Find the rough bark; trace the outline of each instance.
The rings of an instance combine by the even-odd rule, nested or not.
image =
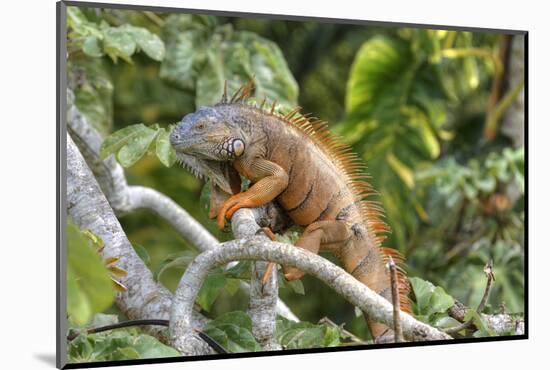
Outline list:
[[[510,314],[500,314],[492,315],[480,314],[489,329],[494,331],[496,335],[500,336],[512,333],[516,335],[523,335],[525,331],[524,319]],[[454,305],[447,311],[450,316],[460,322],[464,322],[466,313],[470,309],[456,299]]]
[[[270,277],[265,285],[261,282],[266,270],[267,262],[260,261],[252,264],[250,287],[250,296],[248,313],[252,321],[252,333],[259,343],[263,350],[267,351],[274,350],[280,350],[281,346],[277,342],[275,336],[278,290],[277,269],[273,267]],[[260,227],[256,222],[255,211],[250,209],[240,209],[232,216],[232,225],[233,233],[236,239],[252,237],[258,233]],[[257,237],[265,241],[271,240],[266,235]]]
[[[119,279],[127,288],[127,292],[117,293],[116,302],[121,311],[130,319],[168,319],[172,303],[172,294],[165,288],[154,281],[151,273],[136,253],[123,231],[119,222],[87,165],[70,136],[67,134],[67,208],[68,214],[81,229],[88,229],[102,238],[105,244],[102,254],[102,258],[115,257],[120,258],[118,266],[129,272],[127,276]],[[166,343],[168,336],[165,328],[156,326],[150,326],[145,328],[148,332]],[[206,320],[197,313],[192,313],[191,322],[193,327],[201,328]]]
[[[218,248],[202,253],[191,263],[181,279],[175,294],[170,320],[170,335],[172,345],[185,355],[195,355],[196,342],[200,340],[192,330],[192,308],[199,290],[209,270],[235,260],[262,260],[295,267],[320,279],[332,288],[343,297],[369,315],[374,320],[392,327],[393,313],[392,305],[386,300],[358,281],[342,269],[324,258],[297,247],[277,242],[266,241],[256,237],[252,238],[235,240],[224,243]],[[419,341],[452,339],[450,336],[430,326],[418,321],[404,312],[401,316],[401,323],[404,337],[411,341]]]

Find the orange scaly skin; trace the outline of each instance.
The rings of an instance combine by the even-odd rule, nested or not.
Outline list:
[[[346,271],[391,302],[391,291],[389,277],[385,268],[386,255],[402,261],[397,251],[381,247],[384,233],[390,230],[380,218],[382,211],[379,203],[365,199],[374,192],[366,180],[365,167],[355,154],[328,131],[325,122],[299,115],[298,108],[284,116],[254,105],[247,103],[253,84],[249,83],[240,89],[229,102],[225,93],[222,102],[209,109],[215,110],[215,118],[197,118],[193,121],[204,121],[207,126],[218,119],[230,122],[231,128],[230,140],[239,139],[244,143],[244,152],[232,156],[228,161],[233,169],[252,182],[252,186],[246,191],[231,195],[214,185],[214,191],[218,193],[211,202],[211,216],[217,215],[218,227],[223,228],[226,220],[238,209],[256,207],[275,200],[283,209],[293,222],[306,228],[295,245],[311,252],[330,251],[338,257]],[[409,285],[405,275],[399,272],[399,284],[401,309],[410,313],[410,304],[408,299]],[[386,326],[371,321],[366,317],[372,335],[375,339],[391,332]],[[295,268],[282,266],[287,280],[297,279],[303,276],[303,272]],[[213,130],[203,140],[218,139]],[[195,124],[186,122],[186,133],[191,132]],[[202,152],[206,149],[202,148],[192,153]]]

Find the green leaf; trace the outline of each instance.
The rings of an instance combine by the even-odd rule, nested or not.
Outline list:
[[[416,303],[420,313],[425,313],[428,311],[432,294],[435,289],[434,285],[429,282],[416,277],[411,277],[409,280],[411,284],[414,294],[416,298]]]
[[[137,351],[137,350],[131,347],[125,347],[121,348],[117,348],[117,349],[113,355],[114,359],[118,360],[135,359],[139,359],[140,355]]]
[[[78,325],[83,325],[87,323],[93,313],[100,312],[111,306],[114,300],[113,287],[108,271],[104,264],[92,245],[90,239],[81,232],[75,224],[69,222],[67,225],[68,267],[68,290],[67,309],[71,320]]]
[[[152,59],[158,61],[163,61],[165,54],[165,49],[164,44],[160,38],[145,28],[126,25],[123,28],[131,34],[138,47],[142,50]]]
[[[189,250],[176,253],[169,256],[159,264],[155,274],[155,280],[160,281],[162,276],[165,271],[172,268],[185,269],[192,261],[196,257],[196,253]]]
[[[94,57],[100,57],[104,55],[102,50],[100,46],[98,38],[94,36],[88,36],[85,40],[82,47],[83,52],[88,55]]]
[[[225,277],[237,279],[250,280],[251,276],[251,262],[249,261],[239,261],[237,264],[228,269],[224,270]]]
[[[434,321],[434,326],[441,329],[446,329],[459,326],[461,323],[457,320],[448,316],[445,315],[445,316],[438,318]]]
[[[295,322],[279,317],[276,323],[276,333],[277,339],[285,349],[289,349],[312,348],[338,346],[341,342],[341,328],[330,327],[324,324],[317,325],[307,322]]]
[[[302,281],[298,279],[299,280],[288,281],[287,284],[292,290],[294,292],[298,294],[303,295],[305,294],[305,291],[304,286]]]
[[[153,358],[174,357],[178,357],[182,355],[175,349],[162,343],[154,337],[148,335],[140,334],[137,338],[133,343],[133,347],[139,354],[140,358]]]
[[[136,51],[136,43],[132,35],[127,29],[120,27],[109,27],[103,31],[104,37],[103,44],[105,53],[110,56],[113,62],[117,62],[118,56],[129,63],[132,63],[131,56]]]
[[[140,159],[142,158],[149,149],[151,145],[155,140],[156,136],[159,131],[148,128],[148,129],[143,131],[141,135],[136,136],[131,139],[118,151],[117,158],[120,164],[124,167],[129,167],[136,163]]]
[[[157,136],[156,143],[156,154],[160,161],[167,167],[171,167],[175,163],[176,159],[176,154],[174,149],[170,143],[169,137],[170,133],[167,129],[161,128]]]
[[[132,243],[132,245],[134,249],[142,261],[148,266],[150,265],[151,261],[149,254],[146,249],[146,248],[141,245],[136,243]]]
[[[218,297],[224,287],[226,283],[226,280],[223,273],[219,268],[209,273],[205,281],[198,294],[196,302],[206,311],[210,311],[212,305]]]
[[[430,300],[428,314],[438,313],[445,312],[451,307],[452,307],[454,303],[454,299],[449,295],[440,287],[436,287],[433,291],[431,295]]]
[[[94,316],[90,325],[91,328],[100,327],[115,324],[119,322],[118,317],[117,315],[112,314],[96,313]]]
[[[204,331],[221,345],[229,351],[233,353],[244,352],[250,352],[259,351],[260,347],[254,338],[251,332],[252,328],[252,323],[250,318],[245,312],[239,311],[235,311],[224,314],[211,321],[205,326]]]
[[[271,100],[277,100],[286,105],[295,106],[298,93],[298,87],[278,46],[274,43],[251,32],[232,30],[231,25],[217,26],[215,18],[200,18],[196,16],[179,15],[167,18],[163,36],[167,49],[167,55],[161,66],[161,77],[184,90],[195,91],[196,99],[196,106],[211,105],[217,103],[222,96],[225,80],[228,84],[228,89],[231,93],[254,76],[255,84],[255,95],[261,99],[265,97]]]
[[[234,295],[240,288],[241,284],[241,280],[239,279],[226,279],[226,282],[225,289],[230,295]]]
[[[88,297],[79,285],[75,274],[68,265],[67,272],[67,313],[70,319],[70,321],[79,326],[83,326],[89,321],[93,314],[91,304]]]
[[[115,132],[106,138],[102,143],[100,150],[99,156],[101,160],[104,160],[108,155],[116,153],[123,147],[126,145],[132,140],[136,138],[145,136],[146,137],[150,136],[153,131],[154,134],[154,131],[141,123],[139,124],[131,125],[123,128]]]

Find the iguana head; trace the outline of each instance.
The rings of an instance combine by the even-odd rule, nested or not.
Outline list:
[[[196,111],[185,116],[179,124],[175,127],[170,136],[170,142],[176,152],[178,160],[188,167],[196,176],[209,178],[227,193],[231,193],[230,174],[232,167],[230,162],[243,154],[245,149],[245,141],[241,132],[236,125],[232,124],[230,119],[227,119],[223,111],[217,107],[201,107]]]

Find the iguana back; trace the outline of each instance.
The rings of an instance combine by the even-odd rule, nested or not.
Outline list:
[[[384,235],[390,229],[381,219],[382,209],[379,203],[366,199],[375,192],[366,180],[365,166],[350,148],[329,132],[325,122],[299,114],[298,107],[284,116],[271,109],[265,109],[263,102],[259,107],[248,101],[253,84],[247,83],[230,100],[225,93],[222,101],[210,109],[216,112],[202,113],[207,119],[197,116],[187,116],[182,123],[188,134],[194,125],[221,120],[232,128],[230,136],[226,131],[223,135],[203,135],[203,139],[212,141],[219,140],[218,150],[227,151],[228,161],[239,174],[251,180],[252,186],[245,192],[236,194],[224,201],[217,215],[220,226],[239,208],[256,206],[276,200],[293,222],[306,228],[296,245],[316,253],[320,250],[332,251],[340,260],[345,270],[379,294],[391,301],[391,291],[389,277],[385,269],[386,256],[390,255],[400,261],[401,257],[395,250],[381,247]],[[398,271],[401,309],[410,313],[410,304],[408,299],[409,285],[403,273]],[[371,333],[376,338],[386,333],[388,328],[381,324],[371,322],[367,319]],[[300,278],[304,273],[294,268],[284,267],[285,277],[290,280]],[[235,147],[242,145],[243,150],[236,154]]]

